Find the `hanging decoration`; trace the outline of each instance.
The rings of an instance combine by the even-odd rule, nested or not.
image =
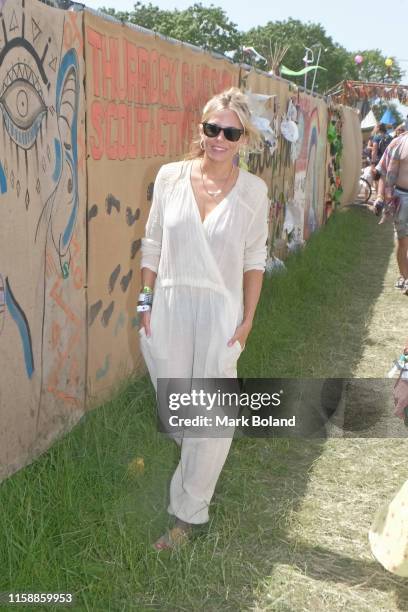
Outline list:
[[[296,143],[299,137],[299,132],[298,127],[296,123],[297,115],[297,111],[296,107],[291,99],[289,99],[288,104],[288,108],[286,114],[281,121],[280,130],[285,139],[292,143]]]
[[[279,103],[276,95],[259,94],[246,91],[251,114],[252,122],[258,129],[261,133],[270,152],[272,154],[276,151],[278,144],[278,128],[277,119]]]
[[[408,85],[393,84],[385,83],[377,83],[357,81],[346,80],[327,90],[326,95],[330,97],[332,102],[353,106],[353,104],[360,100],[379,98],[389,100],[398,99],[401,104],[408,104]]]
[[[263,62],[267,62],[266,58],[257,52],[254,47],[249,47],[243,46],[242,49],[243,54],[248,57],[254,61],[259,62],[259,61]]]
[[[330,150],[330,154],[328,166],[328,192],[326,198],[326,202],[333,210],[340,204],[340,200],[343,192],[341,176],[341,164],[343,147],[342,138],[342,121],[340,112],[333,107],[329,111],[329,118],[327,134],[327,138]]]
[[[282,65],[280,69],[280,71],[282,75],[293,76],[300,76],[306,74],[311,71],[314,70],[318,69],[322,70],[327,71],[327,69],[319,65],[316,65],[308,66],[298,71],[295,71],[290,69],[283,65]]]
[[[271,69],[268,74],[270,74],[279,76],[281,72],[281,64],[286,54],[289,49],[289,45],[281,45],[275,42],[273,50],[272,49],[271,39],[269,42],[270,52],[270,56],[269,58]]]

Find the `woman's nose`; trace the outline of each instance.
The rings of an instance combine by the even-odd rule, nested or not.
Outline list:
[[[221,129],[219,133],[216,137],[216,140],[220,140],[224,141],[226,140],[225,137],[223,129],[222,131]]]

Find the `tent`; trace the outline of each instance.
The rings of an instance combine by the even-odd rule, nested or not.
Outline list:
[[[382,123],[386,125],[393,125],[397,122],[395,118],[390,109],[387,108],[383,114],[380,120],[380,123]]]
[[[377,125],[377,123],[378,123],[372,110],[371,109],[361,122],[361,129],[364,130],[371,129]]]

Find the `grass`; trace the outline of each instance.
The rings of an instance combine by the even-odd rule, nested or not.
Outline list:
[[[208,610],[269,610],[291,612],[306,610],[401,610],[408,604],[406,582],[385,572],[369,556],[366,533],[373,512],[402,480],[407,449],[406,441],[243,439],[235,440],[215,494],[210,523],[197,535],[191,546],[176,553],[156,553],[149,545],[165,528],[168,483],[177,461],[177,447],[157,434],[154,419],[154,400],[147,377],[125,383],[108,403],[91,412],[68,434],[32,464],[0,484],[0,591],[73,592],[77,599],[75,610],[139,611],[156,609],[173,611]],[[376,222],[360,210],[347,210],[331,220],[325,230],[314,236],[304,253],[289,259],[287,275],[266,280],[256,324],[239,367],[241,376],[351,376],[362,357],[374,301],[379,298],[392,250],[392,233],[384,233],[372,282],[364,285],[373,249],[379,247]]]
[[[240,372],[249,377],[346,377],[353,376],[355,366],[360,361],[374,306],[383,289],[383,280],[393,252],[393,238],[390,225],[378,227],[376,218],[363,209],[347,209],[330,219],[323,231],[313,235],[305,251],[290,257],[287,263],[288,273],[265,281],[255,326],[248,341],[247,348],[240,362]]]

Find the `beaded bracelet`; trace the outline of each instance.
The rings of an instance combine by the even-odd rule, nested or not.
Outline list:
[[[153,293],[145,294],[147,293],[140,293],[139,296],[139,303],[152,305],[153,300]]]
[[[144,286],[142,291],[139,295],[139,299],[137,308],[137,312],[146,312],[150,310],[152,306],[153,300],[153,289],[148,286]]]

